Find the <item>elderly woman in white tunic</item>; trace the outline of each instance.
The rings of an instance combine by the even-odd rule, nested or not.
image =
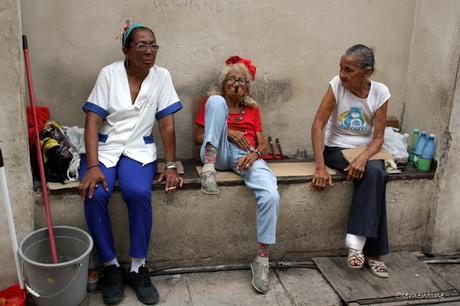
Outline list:
[[[104,276],[102,284],[103,301],[107,304],[119,303],[124,297],[124,271],[118,262],[113,240],[111,224],[108,212],[108,202],[113,192],[116,180],[123,198],[128,207],[131,267],[126,281],[134,290],[139,300],[145,304],[154,304],[159,300],[158,292],[151,282],[148,270],[145,265],[152,226],[151,188],[157,168],[156,157],[156,148],[152,135],[155,119],[157,120],[163,144],[166,165],[159,180],[166,179],[165,192],[182,186],[182,178],[178,175],[175,160],[175,136],[174,113],[181,109],[182,105],[177,95],[169,71],[155,65],[156,54],[159,48],[152,30],[140,24],[126,25],[122,38],[122,45],[125,59],[104,67],[99,74],[95,85],[83,109],[86,113],[85,134],[85,142],[86,154],[82,158],[80,170],[81,183],[80,188],[85,205],[85,216],[89,230],[94,240],[99,260],[104,266]]]

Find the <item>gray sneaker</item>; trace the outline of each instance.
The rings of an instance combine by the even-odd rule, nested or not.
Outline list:
[[[201,186],[201,191],[207,194],[218,194],[219,192],[216,181],[216,171],[214,170],[209,170],[207,171],[202,171],[200,172]]]
[[[251,264],[252,276],[253,274],[252,280],[252,284],[254,289],[259,292],[264,294],[268,291],[269,287],[269,261],[268,257],[262,257],[257,255],[254,260]]]

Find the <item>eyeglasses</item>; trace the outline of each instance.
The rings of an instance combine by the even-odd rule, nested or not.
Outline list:
[[[147,51],[149,47],[150,49],[151,47],[152,51],[157,51],[159,49],[159,45],[155,44],[150,44],[140,43],[136,45],[132,45],[132,47],[136,48],[137,50],[145,52],[146,51]]]
[[[227,78],[225,81],[230,85],[234,85],[237,81],[240,86],[248,85],[248,81],[244,79],[231,78]]]

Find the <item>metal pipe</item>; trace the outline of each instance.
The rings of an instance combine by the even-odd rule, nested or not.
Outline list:
[[[421,258],[420,260],[427,264],[460,264],[460,258],[434,258],[436,259],[428,258]]]
[[[223,271],[246,270],[250,269],[250,264],[225,264],[227,265],[205,266],[188,267],[172,268],[164,268],[154,269],[150,271],[150,276],[168,275],[194,273],[220,272]],[[311,261],[302,261],[298,262],[270,262],[270,268],[282,268],[286,269],[291,268],[307,268],[316,269],[316,265]]]

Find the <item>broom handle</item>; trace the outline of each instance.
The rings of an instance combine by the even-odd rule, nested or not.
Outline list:
[[[52,220],[49,205],[48,192],[47,185],[44,168],[38,128],[38,123],[36,111],[36,107],[34,90],[32,80],[28,48],[27,39],[25,35],[22,36],[24,57],[26,70],[30,103],[32,110],[34,127],[35,141],[35,146],[37,154],[38,163],[40,175],[42,193],[45,210],[47,224],[50,243],[51,259],[54,264],[58,263],[54,236],[52,224]]]
[[[4,165],[3,161],[2,152],[0,148],[0,189],[7,217],[9,227],[10,237],[11,242],[14,256],[15,260],[19,283],[21,289],[24,289],[24,283],[22,275],[22,271],[18,254],[18,243],[15,228],[14,219],[11,206],[9,194],[7,186],[6,177],[4,169]]]

